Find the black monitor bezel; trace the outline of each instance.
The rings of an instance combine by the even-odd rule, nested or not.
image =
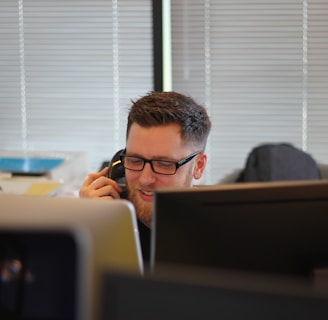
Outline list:
[[[151,252],[151,271],[155,273],[157,265],[164,264],[179,264],[228,269],[245,270],[254,272],[275,273],[312,277],[315,272],[320,272],[328,267],[328,232],[325,232],[328,221],[328,181],[299,181],[248,183],[207,186],[192,188],[170,188],[155,191],[154,212],[152,227]],[[257,251],[261,244],[271,246],[270,250],[276,249],[276,259],[271,259],[269,255],[263,257],[269,261],[261,261]],[[214,232],[212,228],[220,229],[218,225],[214,227],[215,221],[206,220],[207,213],[213,215],[214,206],[221,210],[216,218],[220,217],[221,224],[226,223],[220,232]],[[276,206],[279,210],[275,212],[261,214],[245,211],[245,205],[250,205],[271,210]],[[263,218],[262,223],[266,223],[266,219],[271,219],[272,229],[263,230],[253,222]],[[295,253],[297,240],[305,247],[306,254],[300,257]],[[254,246],[252,254],[248,254],[246,250],[236,250],[239,244],[241,248],[248,245]],[[222,250],[220,263],[214,256],[220,257],[218,253],[213,254],[212,250]],[[217,247],[211,245],[216,242],[222,241],[222,245]],[[270,242],[270,233],[278,236]],[[201,243],[203,238],[207,238],[207,244]],[[284,234],[284,239],[279,239],[278,234]],[[235,214],[235,220],[228,220]],[[223,213],[224,208],[227,212],[230,208],[229,213]],[[249,231],[249,238],[244,238]],[[288,231],[292,232],[288,239]],[[206,259],[203,262],[196,259]],[[203,257],[197,258],[201,253]]]

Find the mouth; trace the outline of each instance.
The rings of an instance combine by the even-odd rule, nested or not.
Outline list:
[[[140,197],[143,198],[141,199],[147,202],[151,202],[153,199],[154,192],[153,191],[139,190]]]

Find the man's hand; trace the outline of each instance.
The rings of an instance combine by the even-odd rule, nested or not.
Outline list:
[[[116,181],[106,177],[108,171],[108,167],[106,167],[99,172],[95,173],[90,173],[87,177],[82,186],[79,193],[80,197],[85,198],[90,198],[111,199],[120,199],[120,192],[122,192],[122,188],[118,185]]]

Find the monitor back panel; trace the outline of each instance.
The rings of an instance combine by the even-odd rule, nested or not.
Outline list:
[[[46,232],[40,230],[29,230],[3,231],[0,232],[0,260],[1,264],[0,299],[0,319],[19,319],[46,320],[50,319],[63,320],[78,320],[76,311],[78,302],[76,292],[78,267],[77,263],[78,259],[78,247],[73,235],[67,232],[54,231]]]
[[[153,225],[151,261],[151,268],[154,273],[158,264],[180,264],[229,269],[247,270],[252,271],[310,276],[328,267],[328,182],[299,182],[240,184],[189,189],[176,189],[160,190],[156,192]]]
[[[41,320],[89,320],[98,318],[101,279],[102,273],[108,270],[119,270],[139,274],[143,273],[143,266],[136,217],[132,204],[125,200],[109,201],[102,201],[89,199],[59,198],[5,194],[0,194],[0,319]]]
[[[326,320],[328,316],[328,304],[327,296],[313,294],[301,285],[294,283],[283,282],[273,285],[261,278],[260,289],[254,281],[252,286],[244,286],[242,278],[238,277],[238,283],[230,278],[229,285],[215,284],[221,277],[217,275],[212,279],[207,278],[208,282],[202,282],[202,273],[195,273],[185,269],[180,279],[169,277],[167,273],[165,277],[160,276],[144,277],[133,277],[129,275],[108,274],[104,277],[101,314],[100,320],[110,319],[115,320],[129,320],[134,318],[148,320],[179,320],[184,319],[193,320],[204,319],[237,320],[241,319],[264,320],[274,320],[307,319]],[[224,275],[223,283],[227,283],[227,277]]]

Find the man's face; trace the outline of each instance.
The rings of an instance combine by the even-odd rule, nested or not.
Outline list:
[[[188,187],[192,186],[193,178],[198,179],[202,176],[206,162],[206,155],[203,152],[188,163],[180,167],[174,175],[162,175],[153,172],[149,163],[146,163],[143,171],[133,171],[126,169],[125,172],[129,197],[135,206],[138,218],[146,225],[150,227],[152,214],[153,196],[153,191],[158,188],[165,187]],[[142,127],[137,124],[132,124],[127,140],[126,149],[127,156],[134,156],[149,159],[165,160],[177,162],[188,156],[194,152],[199,151],[195,146],[185,144],[181,137],[180,129],[179,125],[175,124],[146,128]]]

